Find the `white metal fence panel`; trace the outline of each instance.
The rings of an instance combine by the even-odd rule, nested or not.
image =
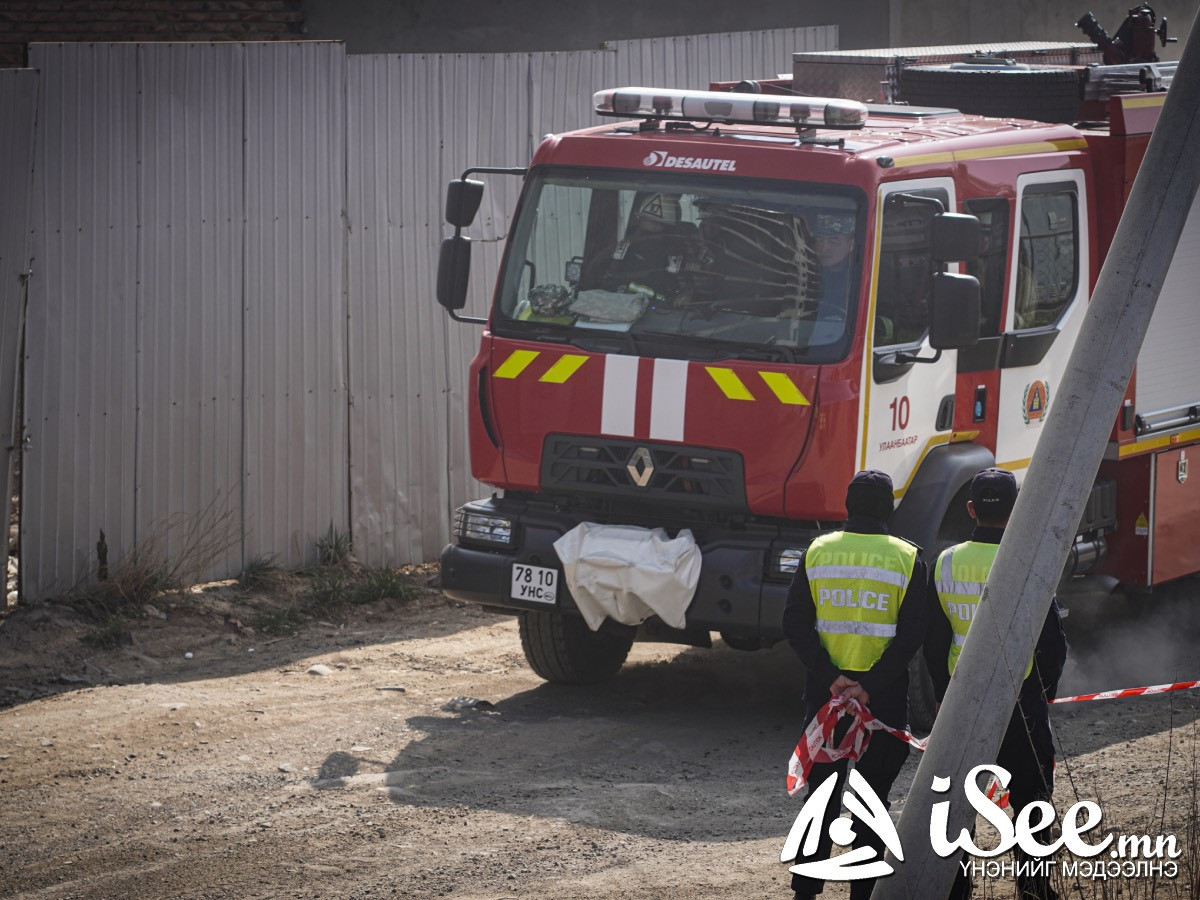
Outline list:
[[[60,591],[95,572],[98,533],[104,530],[110,561],[118,561],[135,545],[204,566],[188,575],[220,577],[236,574],[247,557],[274,552],[285,566],[313,561],[316,541],[330,526],[344,533],[349,527],[346,384],[344,47],[331,43],[233,45],[34,45],[31,58],[43,71],[42,126],[35,170],[34,255],[45,276],[31,280],[25,419],[33,444],[26,456],[23,514],[23,589],[31,597]]]
[[[600,85],[595,88],[639,85],[672,88],[705,88],[711,82],[771,78],[781,74],[790,77],[793,52],[837,49],[837,26],[830,25],[763,31],[734,32],[610,42],[606,45],[617,53],[616,75],[618,84]]]
[[[331,528],[344,534],[349,528],[347,373],[344,224],[346,171],[345,54],[342,44],[301,42],[246,45],[245,186],[245,458],[244,471],[246,556],[277,554],[280,564],[291,566],[316,561],[315,539]]]
[[[358,557],[370,562],[424,558],[432,552],[421,545],[423,535],[445,524],[437,499],[445,490],[446,429],[444,344],[446,332],[445,316],[432,300],[438,214],[440,180],[421,172],[439,153],[437,57],[353,56],[348,58],[348,198],[350,221],[348,266],[351,380],[350,432],[352,523]]]
[[[24,418],[30,444],[22,458],[23,484],[21,555],[23,592],[32,597],[68,587],[95,569],[94,548],[103,529],[112,558],[118,558],[134,544],[137,321],[136,298],[138,246],[137,171],[137,56],[129,45],[80,44],[32,45],[29,60],[41,73],[35,169],[32,250],[37,273],[29,285]]]
[[[356,553],[370,564],[413,561],[435,557],[449,534],[450,496],[464,496],[477,490],[469,475],[465,430],[466,365],[478,346],[479,328],[454,324],[434,301],[437,250],[443,233],[442,210],[446,183],[470,165],[510,165],[527,157],[527,57],[521,55],[349,56],[349,267],[351,340],[351,490]],[[517,178],[492,178],[472,234],[476,238],[474,266],[495,272],[508,218],[520,185]],[[484,313],[491,293],[486,278],[475,278],[467,310]]]
[[[136,532],[142,546],[151,541],[168,559],[186,561],[188,577],[213,578],[239,571],[242,564],[242,311],[243,177],[242,158],[244,46],[146,44],[139,49],[138,200],[140,227],[137,327]]]
[[[24,328],[26,274],[29,268],[29,224],[38,73],[30,69],[0,70],[0,122],[5,124],[0,135],[0,214],[0,572],[6,576],[15,452],[20,443],[20,426],[17,416],[21,344]]]

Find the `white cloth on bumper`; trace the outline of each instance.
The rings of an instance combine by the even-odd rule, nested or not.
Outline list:
[[[670,628],[685,628],[685,613],[695,593],[701,567],[701,553],[691,532],[683,529],[671,540],[662,528],[648,529],[633,526],[605,525],[584,522],[577,526],[553,543],[563,565],[566,583],[590,629],[596,631],[607,616],[627,626],[639,624],[652,615],[658,615]]]

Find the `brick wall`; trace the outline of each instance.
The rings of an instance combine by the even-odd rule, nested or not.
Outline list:
[[[31,42],[102,41],[254,41],[295,39],[302,33],[304,19],[300,0],[0,0],[0,69],[27,65],[27,44]]]

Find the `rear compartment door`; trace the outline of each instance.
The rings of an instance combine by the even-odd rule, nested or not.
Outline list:
[[[1189,410],[1200,402],[1200,380],[1197,376],[1197,349],[1200,345],[1200,305],[1197,301],[1197,287],[1200,283],[1200,195],[1196,196],[1163,285],[1137,361],[1136,411],[1150,427],[1187,419]]]
[[[929,359],[935,355],[928,342],[929,304],[932,272],[928,221],[933,211],[926,205],[890,205],[887,198],[896,193],[918,194],[938,198],[949,212],[956,209],[954,182],[949,177],[890,183],[880,188],[877,207],[863,385],[862,422],[859,429],[858,468],[877,468],[891,475],[898,497],[902,496],[925,454],[934,447],[949,441],[953,420],[957,352],[948,350],[934,363],[903,363],[896,359],[897,352]]]

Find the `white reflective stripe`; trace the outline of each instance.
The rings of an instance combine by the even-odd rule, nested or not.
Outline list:
[[[871,580],[906,588],[909,579],[907,575],[882,568],[866,566],[845,566],[827,565],[814,567],[808,570],[808,575],[810,582],[815,579],[832,579]]]
[[[952,569],[952,561],[955,550],[951,549],[943,554],[940,569],[940,577],[936,580],[935,585],[939,594],[950,594],[976,596],[981,596],[985,582],[959,582],[953,580]]]
[[[602,409],[601,432],[609,435],[634,436],[634,429],[639,357],[608,354],[605,358]]]
[[[650,439],[682,442],[684,438],[684,418],[686,406],[686,395],[688,364],[687,360],[657,359],[654,364],[651,401]]]
[[[953,641],[954,645],[960,647],[965,645],[966,635],[964,634],[953,633]]]
[[[981,595],[985,584],[984,582],[966,582],[946,581],[939,578],[936,582],[936,587],[939,595],[944,595],[948,594],[961,595],[977,596]]]
[[[895,637],[898,627],[894,624],[883,624],[849,620],[826,620],[818,619],[816,623],[816,630],[821,633],[832,634],[852,634],[861,636],[880,637]]]

